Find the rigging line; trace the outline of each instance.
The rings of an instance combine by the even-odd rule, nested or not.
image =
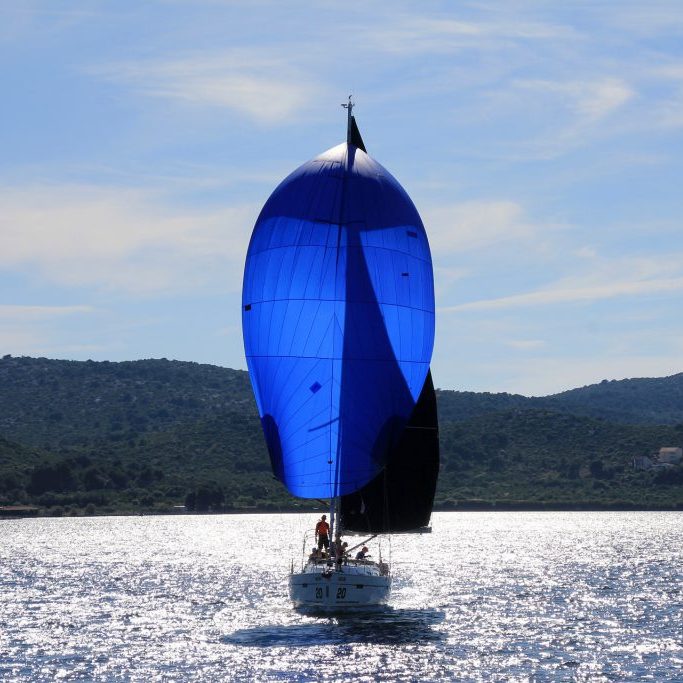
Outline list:
[[[287,422],[283,424],[283,434],[286,428],[286,433],[297,435],[310,434],[311,430],[307,428],[308,420],[300,421],[298,427],[295,421],[300,411],[307,407],[307,403],[312,399],[308,398],[303,402],[288,416]],[[328,409],[326,408],[313,415],[309,419],[319,419],[323,416],[328,416]],[[308,444],[318,439],[312,438],[291,448],[291,453]],[[307,431],[303,432],[304,428]]]
[[[280,386],[284,387],[289,385],[289,381],[294,374],[298,372],[299,369],[295,363],[284,363],[283,360],[289,360],[297,356],[266,356],[266,358],[275,358],[279,361],[276,369],[272,376],[272,383],[276,386]],[[273,416],[280,412],[280,406],[285,396],[284,390],[276,393],[272,403]],[[282,368],[288,366],[290,367],[285,378],[279,380],[279,378]],[[291,392],[287,397],[287,402],[293,399],[295,388]],[[296,387],[297,392],[301,386],[300,382]]]
[[[360,304],[377,304],[381,306],[395,307],[398,308],[412,310],[427,314],[434,315],[434,311],[430,309],[414,306],[407,304],[395,303],[390,301],[368,300],[353,300],[347,303]],[[345,299],[330,299],[321,297],[317,299],[296,298],[255,300],[251,302],[252,307],[269,303],[277,303],[293,301],[306,301],[316,300],[321,302],[336,303],[344,303]]]
[[[301,388],[315,378],[314,372],[317,372],[320,365],[319,362],[314,365],[306,372],[301,376],[297,384],[292,387],[292,389],[287,398],[287,403],[294,404],[294,397],[299,394]],[[313,397],[309,395],[304,399],[298,402],[298,407],[292,412],[288,414],[288,421],[285,426],[291,425],[292,420],[306,405]],[[278,396],[278,401],[275,405],[279,409],[281,397],[285,394],[282,391],[279,398]],[[294,373],[293,372],[288,376],[288,380]],[[292,369],[297,369],[294,365]]]
[[[275,306],[271,304],[267,323],[267,332],[266,339],[271,340],[271,331],[273,322],[273,318]],[[268,383],[266,387],[268,394],[270,394],[271,382],[272,378],[268,375],[266,375]],[[267,260],[267,269],[270,270],[271,263],[273,259],[272,255],[270,253]],[[262,320],[260,315],[259,320],[259,334],[261,331],[261,326]],[[280,260],[280,269],[283,262]]]
[[[320,272],[316,272],[319,264],[317,257],[322,255],[322,261],[324,264],[325,252],[327,251],[327,247],[322,247],[322,254],[320,254],[321,249],[317,248],[311,256],[307,275],[305,279],[305,284],[303,288],[304,294],[311,288],[315,291],[322,292],[322,262],[321,265]],[[300,245],[297,248],[297,258],[304,254],[309,255],[305,248]]]
[[[375,539],[378,535],[379,534],[375,534],[361,542],[347,549],[347,553],[351,552],[357,548],[363,546],[369,542]]]
[[[298,340],[298,336],[297,334],[303,313],[306,306],[306,302],[301,300],[301,304],[295,325],[293,327],[293,333],[291,336],[288,353],[286,354],[278,354],[281,355],[292,356],[292,352],[294,345]],[[308,339],[308,335],[306,335],[306,339]]]
[[[381,362],[407,364],[420,366],[421,365],[430,365],[426,361],[420,360],[397,358],[393,356],[389,358],[360,356],[358,357],[349,357],[345,360],[354,361]],[[246,357],[249,359],[264,358],[279,358],[283,359],[287,358],[324,360],[331,361],[337,360],[338,361],[342,360],[342,356],[313,356],[301,355],[289,356],[269,354],[252,354]]]
[[[348,478],[341,483],[353,483],[356,488],[359,488],[368,483],[367,477],[364,473],[353,470]],[[321,486],[320,481],[312,483],[308,483],[302,482],[297,484],[297,487],[301,489],[317,489]],[[326,470],[306,470],[307,478],[314,478],[314,475],[324,475]],[[293,474],[288,478],[295,479],[301,474]],[[304,458],[303,460],[296,462],[307,462]]]
[[[335,319],[334,312],[332,312],[332,315],[323,333],[320,337],[319,343],[315,351],[315,357],[322,357],[321,354],[322,349],[327,340],[328,335],[332,335],[332,345],[334,345],[334,341],[333,337],[335,333],[336,325],[335,326],[336,320]],[[313,328],[313,323],[311,326],[311,330],[309,330],[309,339],[307,342],[307,346],[310,339],[310,333]],[[318,302],[318,311],[320,306],[321,302]],[[316,315],[317,317],[317,310]]]
[[[426,264],[432,264],[431,258],[424,258],[411,252],[399,248],[376,245],[368,245],[357,248],[371,249],[404,255]],[[252,255],[259,255],[270,251],[274,251],[284,249],[288,249],[294,246],[310,248],[329,248],[328,245],[314,243],[312,244],[298,244],[300,245],[291,244],[272,246],[266,247],[258,251],[254,251]],[[385,228],[381,228],[381,230],[388,230],[405,229],[417,226],[388,226]],[[358,223],[364,221],[349,221],[349,223]],[[336,223],[329,223],[332,225],[339,225]],[[297,218],[297,220],[307,220]]]
[[[289,384],[289,380],[295,373],[297,369],[296,365],[293,363],[287,363],[281,362],[287,359],[297,357],[265,355],[267,356],[259,356],[257,357],[270,358],[275,358],[279,360],[276,370],[272,377],[272,382],[275,386],[279,385],[277,380],[283,367],[290,366],[285,378],[279,382],[280,386],[286,386]],[[280,405],[284,392],[278,392],[275,398],[270,404],[274,415],[280,410]],[[297,390],[300,385],[297,385]],[[288,400],[291,400],[291,395]]]

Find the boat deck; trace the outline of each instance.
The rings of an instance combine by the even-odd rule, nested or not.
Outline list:
[[[303,571],[307,573],[323,573],[336,572],[348,574],[370,576],[387,576],[389,573],[389,568],[387,564],[368,560],[357,560],[348,558],[344,560],[340,563],[327,559],[308,560],[305,565]]]

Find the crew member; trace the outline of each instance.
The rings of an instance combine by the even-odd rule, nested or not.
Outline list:
[[[368,550],[367,546],[363,546],[361,550],[356,554],[356,560],[364,560],[368,554]]]
[[[326,520],[327,519],[324,513],[321,518],[317,523],[315,529],[315,536],[317,543],[318,550],[322,550],[323,546],[327,551],[329,548],[329,525]]]
[[[340,567],[347,553],[348,542],[342,542],[341,537],[337,536],[334,545],[333,543],[333,548],[336,559],[337,565]]]

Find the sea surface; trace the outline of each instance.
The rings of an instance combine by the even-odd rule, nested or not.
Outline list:
[[[463,512],[434,514],[432,534],[395,536],[381,544],[383,557],[391,556],[394,584],[391,607],[379,613],[320,618],[297,613],[289,605],[286,586],[292,558],[300,565],[304,532],[314,526],[317,515],[231,515],[31,519],[0,521],[0,680],[5,681],[451,681],[683,681],[683,512]]]

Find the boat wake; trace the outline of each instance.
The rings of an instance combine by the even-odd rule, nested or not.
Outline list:
[[[425,609],[399,609],[385,606],[351,612],[347,611],[336,613],[297,608],[296,612],[303,616],[317,618],[314,622],[259,627],[250,629],[241,629],[221,638],[222,643],[252,647],[303,647],[318,646],[322,644],[339,645],[358,643],[385,644],[405,644],[428,641],[442,641],[447,635],[436,627],[445,620],[444,611],[429,608]]]

